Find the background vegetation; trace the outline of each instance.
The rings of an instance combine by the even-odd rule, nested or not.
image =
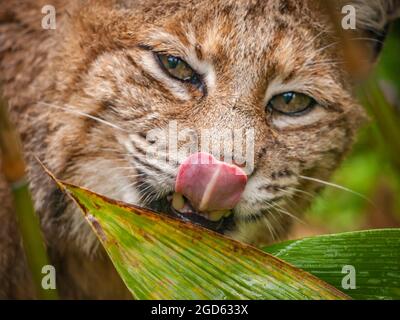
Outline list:
[[[400,226],[400,170],[393,158],[393,152],[400,160],[400,153],[396,153],[392,144],[387,138],[382,135],[382,129],[371,115],[371,122],[360,132],[358,141],[354,149],[333,178],[333,182],[364,195],[369,201],[352,193],[328,187],[315,200],[312,208],[306,213],[305,224],[297,224],[290,238],[329,233]],[[400,21],[392,29],[384,47],[383,53],[376,68],[375,79],[385,94],[386,98],[396,109],[390,116],[398,117],[397,122],[400,131]]]

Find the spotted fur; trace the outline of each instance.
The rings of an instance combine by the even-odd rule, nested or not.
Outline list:
[[[141,205],[148,205],[172,192],[179,162],[167,165],[146,159],[145,154],[151,143],[146,140],[146,133],[155,128],[166,130],[169,121],[178,121],[179,127],[197,130],[208,128],[255,128],[255,167],[241,201],[234,210],[235,225],[225,233],[236,239],[254,244],[268,243],[285,237],[292,223],[311,200],[304,194],[315,191],[318,185],[301,177],[328,179],[351,146],[357,129],[363,121],[364,113],[352,96],[352,77],[343,69],[343,59],[327,16],[318,1],[312,0],[111,0],[53,1],[57,11],[57,30],[41,29],[41,9],[48,1],[11,0],[3,2],[0,8],[0,77],[13,119],[21,135],[28,165],[30,185],[46,238],[52,260],[57,270],[59,290],[64,298],[112,298],[129,296],[80,213],[45,175],[33,158],[38,157],[60,178],[114,198]],[[0,177],[0,297],[17,298],[32,296],[7,187]],[[358,34],[373,31],[373,36],[382,33],[400,5],[396,0],[355,0],[360,16]],[[308,114],[292,118],[268,112],[265,107],[270,97],[286,91],[299,91],[313,96],[319,105]],[[153,51],[162,52],[181,57],[202,75],[206,86],[204,91],[169,78],[155,61]]]

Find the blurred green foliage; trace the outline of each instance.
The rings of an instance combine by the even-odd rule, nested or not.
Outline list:
[[[360,197],[351,193],[329,187],[327,187],[317,199],[307,214],[307,219],[311,224],[319,227],[328,232],[338,232],[356,230],[366,228],[393,227],[400,225],[400,172],[392,162],[390,156],[387,151],[391,144],[381,136],[379,128],[372,118],[370,123],[360,132],[358,141],[353,150],[342,166],[333,177],[333,182],[353,190],[366,196],[373,204]],[[390,31],[374,76],[377,83],[382,84],[391,91],[391,95],[395,97],[395,103],[399,107],[400,87],[400,21]],[[400,128],[400,115],[398,124]],[[382,221],[377,223],[377,218]]]

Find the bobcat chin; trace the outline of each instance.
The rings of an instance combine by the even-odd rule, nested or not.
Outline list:
[[[57,269],[57,286],[63,298],[130,298],[128,293],[78,209],[57,188],[44,173],[34,157],[40,158],[57,177],[116,199],[162,211],[172,211],[184,218],[241,241],[257,245],[284,239],[297,216],[311,201],[303,194],[316,191],[322,186],[316,180],[327,180],[351,147],[355,134],[365,118],[363,111],[353,97],[353,80],[343,67],[343,55],[329,19],[318,1],[276,0],[120,0],[52,1],[57,13],[55,30],[44,30],[41,23],[46,0],[2,1],[0,12],[0,78],[4,97],[8,100],[12,117],[20,133],[28,165],[28,175],[36,209],[40,217],[52,262]],[[167,162],[149,158],[147,150],[154,145],[148,134],[154,130],[166,135],[171,122],[176,122],[179,131],[188,130],[198,133],[206,129],[229,130],[253,130],[252,148],[254,152],[252,169],[245,172],[234,160],[231,164],[211,152],[204,153],[200,142],[198,153],[194,152]],[[33,294],[14,217],[9,190],[0,175],[0,298],[32,298]],[[370,53],[371,66],[379,51],[374,38],[383,40],[388,25],[398,14],[399,0],[336,0],[338,14],[344,4],[353,4],[357,11],[357,29],[350,33]],[[211,164],[196,169],[189,160],[195,155],[211,159]],[[186,141],[178,141],[178,147],[182,147]]]

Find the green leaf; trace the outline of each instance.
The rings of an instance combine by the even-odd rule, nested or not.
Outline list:
[[[348,299],[346,295],[315,277],[253,247],[234,241],[202,228],[137,207],[112,200],[75,186],[65,183],[58,182],[60,186],[73,198],[80,207],[104,246],[121,277],[135,298],[140,299]]]
[[[268,247],[264,250],[283,260],[309,272],[336,287],[342,290],[342,279],[347,275],[341,271],[345,265],[355,266],[356,274],[356,289],[351,289],[344,291],[354,299],[400,299],[400,229],[386,229],[384,230],[374,230],[331,235],[327,235],[286,242]]]

